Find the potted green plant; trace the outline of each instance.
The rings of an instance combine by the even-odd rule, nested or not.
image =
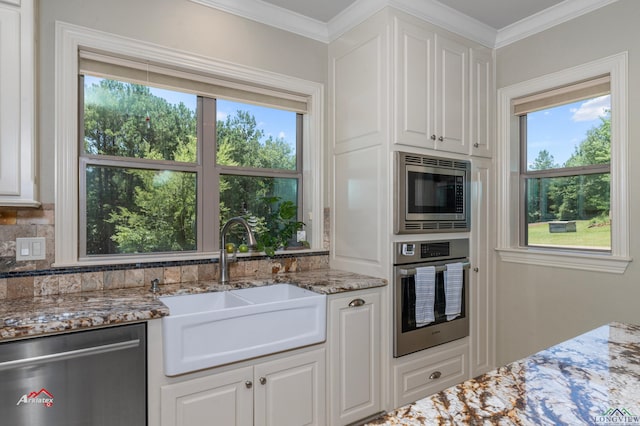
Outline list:
[[[266,217],[258,219],[254,216],[250,216],[246,219],[252,227],[256,235],[257,245],[257,249],[265,252],[270,258],[274,255],[276,250],[288,247],[295,239],[298,230],[302,230],[305,224],[297,219],[297,208],[296,204],[290,201],[283,201],[278,197],[266,197],[264,201],[272,206],[271,212]]]

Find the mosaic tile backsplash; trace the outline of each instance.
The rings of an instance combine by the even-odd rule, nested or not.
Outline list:
[[[45,296],[86,291],[120,289],[147,285],[151,280],[158,278],[162,284],[170,284],[218,279],[218,260],[183,261],[179,262],[159,262],[144,264],[119,265],[56,269],[51,267],[54,260],[54,204],[46,204],[38,209],[20,209],[0,207],[0,299],[13,299],[22,297]],[[231,278],[316,270],[329,267],[328,251],[308,253],[297,253],[278,255],[271,259],[264,256],[239,257],[237,262],[230,263],[229,271]],[[44,260],[16,262],[16,250],[15,239],[24,237],[44,237],[46,241],[46,256]],[[328,249],[328,239],[325,234],[323,245]],[[329,213],[325,211],[325,222]]]

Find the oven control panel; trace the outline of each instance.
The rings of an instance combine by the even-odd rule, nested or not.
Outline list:
[[[397,265],[436,260],[444,260],[458,258],[465,258],[469,256],[469,239],[453,239],[451,240],[425,241],[409,242],[401,242],[395,243],[394,260],[394,265]]]

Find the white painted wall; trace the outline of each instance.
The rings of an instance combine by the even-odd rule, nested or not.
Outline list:
[[[57,20],[152,43],[242,65],[279,73],[321,83],[327,85],[327,45],[316,41],[185,0],[45,0],[39,2],[39,97],[39,141],[41,188],[41,198],[44,203],[54,203],[54,28]]]
[[[497,365],[503,364],[522,357],[613,320],[640,324],[640,265],[636,262],[640,254],[640,240],[633,237],[640,235],[640,222],[634,219],[640,217],[640,192],[634,182],[640,182],[640,169],[633,159],[640,159],[640,122],[637,118],[640,112],[640,27],[637,22],[640,11],[640,2],[633,0],[619,0],[618,2],[505,47],[497,50],[497,88],[504,87],[625,51],[629,51],[628,86],[629,147],[630,217],[631,257],[636,259],[623,275],[616,275],[551,268],[502,262],[497,255]]]

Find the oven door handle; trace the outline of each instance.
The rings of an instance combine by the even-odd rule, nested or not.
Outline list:
[[[400,275],[405,276],[414,276],[416,273],[416,268],[400,268],[399,271]],[[446,271],[446,265],[435,266],[435,271],[437,272],[441,272]],[[462,265],[464,269],[469,269],[470,267],[470,262],[462,262]]]

